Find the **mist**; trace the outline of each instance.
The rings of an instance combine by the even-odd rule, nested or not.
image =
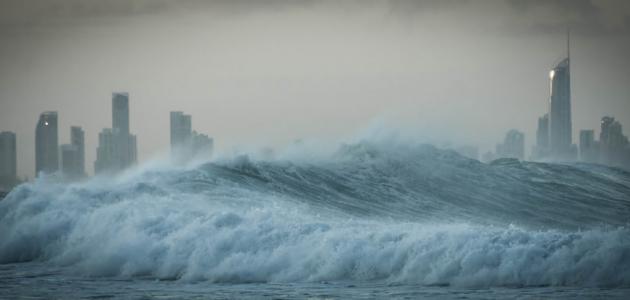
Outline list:
[[[179,109],[192,115],[193,128],[214,138],[218,152],[232,152],[248,145],[281,148],[299,139],[333,140],[351,138],[374,126],[417,133],[418,138],[437,144],[472,144],[484,152],[502,140],[506,131],[514,127],[525,133],[527,153],[535,141],[536,119],[547,111],[549,92],[548,70],[566,54],[566,30],[571,28],[573,138],[576,142],[579,129],[598,129],[600,117],[613,114],[625,127],[630,126],[630,5],[624,1],[501,1],[253,1],[3,1],[0,5],[0,129],[17,132],[18,172],[20,176],[34,176],[34,132],[38,114],[49,109],[59,111],[59,143],[67,143],[71,124],[85,128],[87,170],[92,173],[98,131],[111,125],[111,92],[122,91],[130,93],[131,131],[138,136],[138,160],[144,161],[169,149],[168,112]]]

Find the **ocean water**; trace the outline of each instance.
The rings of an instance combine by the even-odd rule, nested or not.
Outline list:
[[[117,298],[140,299],[198,298],[448,298],[471,299],[502,298],[630,298],[630,172],[596,165],[577,164],[569,165],[522,162],[507,159],[484,164],[432,146],[407,143],[379,143],[366,141],[341,146],[336,152],[314,158],[261,160],[242,155],[187,168],[165,164],[141,167],[113,178],[96,177],[80,183],[66,184],[49,177],[16,187],[0,204],[0,298]]]

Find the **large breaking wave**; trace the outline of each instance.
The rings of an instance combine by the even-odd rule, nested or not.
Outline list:
[[[0,202],[0,263],[39,260],[90,276],[117,276],[219,282],[269,282],[382,281],[394,284],[477,286],[529,286],[552,285],[630,286],[630,174],[622,170],[590,165],[566,165],[533,163],[504,160],[486,164],[425,145],[361,142],[341,147],[337,152],[324,158],[311,160],[252,160],[244,156],[210,163],[189,169],[161,167],[147,168],[116,178],[97,177],[84,182],[67,185],[45,178],[18,187]]]

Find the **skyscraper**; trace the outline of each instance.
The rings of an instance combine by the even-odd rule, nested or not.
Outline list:
[[[135,136],[130,134],[129,123],[129,93],[112,93],[112,128],[103,130],[99,135],[99,145],[97,148],[97,159],[95,162],[95,172],[110,171],[115,172],[127,168],[136,163],[137,159],[137,141]]]
[[[191,116],[187,115],[180,111],[171,111],[170,114],[170,134],[171,152],[175,151],[177,147],[188,146],[192,135]]]
[[[82,128],[78,126],[71,126],[71,144],[76,146],[78,149],[77,167],[77,171],[81,176],[85,175],[85,137],[84,132]]]
[[[16,138],[16,134],[12,132],[0,132],[0,187],[4,186],[9,187],[13,185],[17,180],[17,157]]]
[[[548,156],[549,148],[549,116],[550,115],[546,114],[538,119],[538,123],[536,135],[536,144],[532,152],[533,159],[538,160],[543,159]]]
[[[37,176],[40,172],[49,173],[57,172],[59,167],[58,155],[58,117],[57,112],[45,112],[40,115],[36,130],[35,146],[36,148],[36,172]]]
[[[72,179],[80,178],[85,176],[84,153],[84,133],[80,126],[71,126],[71,143],[62,145],[61,148],[61,170],[65,177]]]
[[[120,93],[112,93],[112,129],[117,130],[124,135],[128,135],[130,133],[129,124],[129,94],[125,92]]]
[[[110,128],[104,128],[99,134],[99,142],[97,148],[97,156],[96,160],[94,164],[95,173],[101,173],[113,168],[114,152],[114,143],[113,130]]]
[[[75,145],[69,144],[64,144],[60,146],[61,158],[61,171],[64,176],[68,178],[73,178],[78,177],[76,170],[78,162],[78,149]]]
[[[114,135],[115,160],[116,168],[122,170],[136,163],[136,137],[130,134],[129,119],[129,94],[125,92],[120,93],[112,93],[112,127]]]
[[[596,162],[597,160],[598,149],[597,148],[597,143],[595,140],[594,130],[581,130],[580,133],[579,146],[579,150],[580,160],[584,162]]]
[[[623,133],[621,124],[612,117],[607,116],[602,118],[601,124],[600,139],[601,162],[605,164],[616,166],[630,166],[630,151],[628,138]]]
[[[505,137],[503,144],[499,144],[496,148],[497,156],[503,158],[516,158],[520,160],[524,160],[524,134],[521,132],[513,129],[508,131]]]
[[[214,143],[214,139],[205,134],[201,134],[194,131],[192,133],[192,144],[191,148],[192,152],[192,156],[198,158],[203,159],[207,159],[211,157],[213,151]]]
[[[191,116],[187,115],[180,111],[174,111],[170,113],[171,152],[174,158],[180,162],[188,160],[192,158],[203,159],[207,159],[212,155],[213,147],[213,139],[207,135],[198,133],[192,130]]]
[[[563,160],[572,160],[574,157],[572,145],[571,98],[570,75],[570,60],[569,43],[567,39],[567,57],[563,60],[550,71],[550,95],[549,118],[549,148],[552,158]]]

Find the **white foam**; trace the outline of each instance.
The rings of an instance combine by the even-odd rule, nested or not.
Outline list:
[[[82,183],[66,186],[44,180],[21,186],[0,203],[0,262],[4,263],[39,259],[67,267],[81,274],[92,276],[146,276],[163,279],[220,282],[301,282],[378,280],[391,283],[446,284],[457,286],[584,285],[607,286],[630,286],[630,230],[626,228],[598,229],[572,232],[527,230],[513,226],[496,227],[454,224],[399,223],[318,215],[310,209],[274,196],[231,188],[210,194],[187,192],[164,186],[150,176],[135,174],[118,181],[96,178]],[[178,171],[163,171],[158,176],[178,176]]]

